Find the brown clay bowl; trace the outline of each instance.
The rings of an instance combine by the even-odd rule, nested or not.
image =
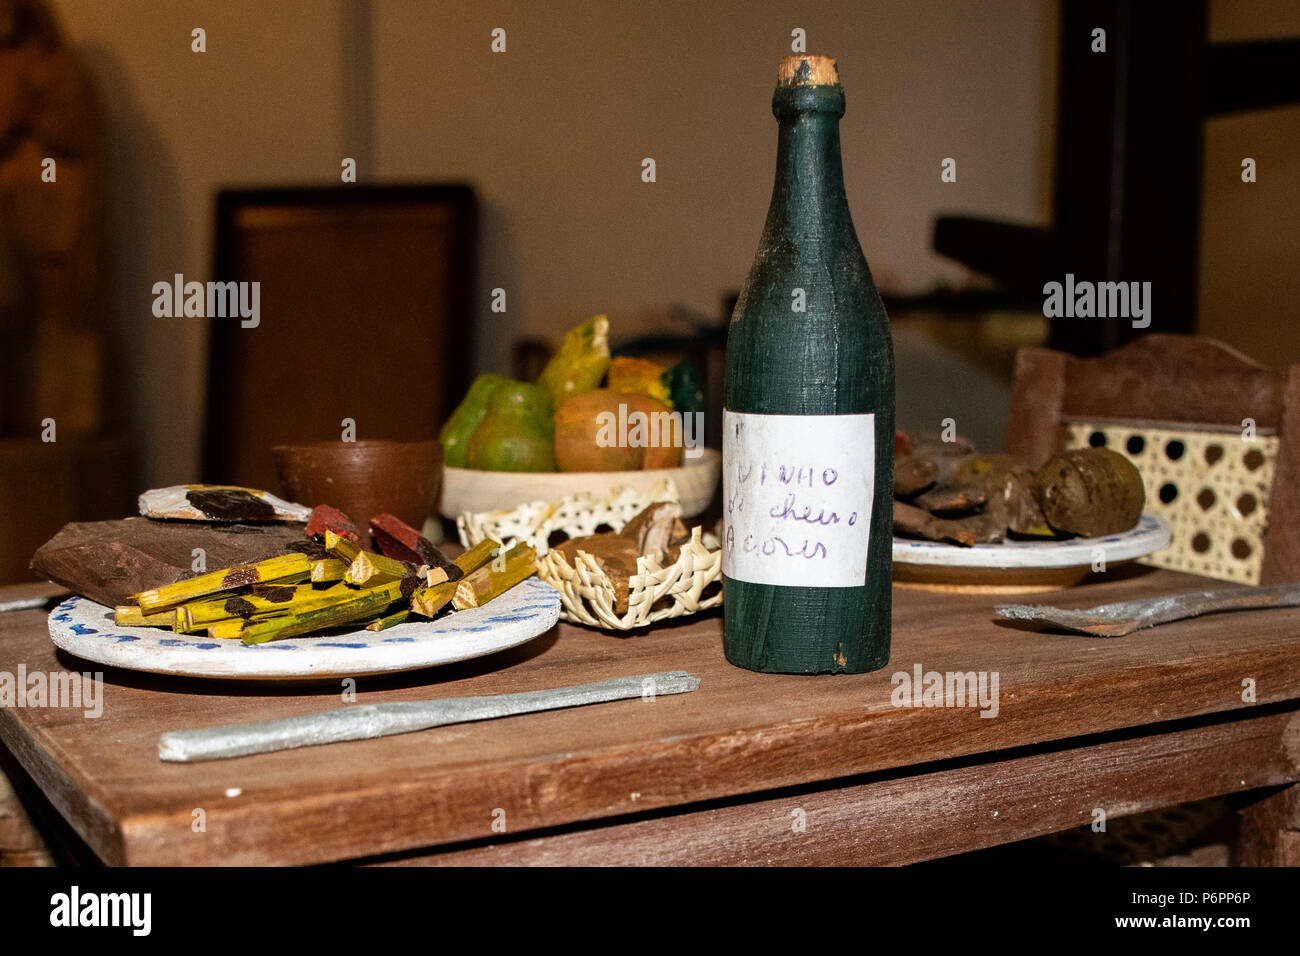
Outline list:
[[[272,451],[284,494],[291,500],[311,507],[326,504],[341,510],[364,532],[371,517],[381,513],[390,513],[418,530],[434,509],[441,480],[442,450],[438,441],[408,442],[369,440],[353,442],[329,441],[274,446]]]

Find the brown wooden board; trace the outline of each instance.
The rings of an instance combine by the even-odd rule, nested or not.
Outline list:
[[[1280,713],[1232,719],[1206,726],[1080,746],[920,774],[891,774],[867,783],[546,836],[404,858],[388,865],[900,865],[975,850],[1215,795],[1274,785],[1300,779],[1300,752],[1287,744],[1300,730],[1299,703]]]
[[[1243,809],[1241,831],[1238,843],[1239,863],[1246,866],[1300,866],[1300,785],[1293,785],[1266,796]],[[1300,751],[1300,746],[1294,746],[1295,750]]]
[[[163,731],[291,716],[342,706],[338,682],[311,688],[222,683],[111,671],[105,675],[103,716],[92,720],[69,708],[0,708],[0,738],[88,844],[111,864],[300,863],[362,858],[497,836],[492,824],[502,820],[509,834],[797,786],[833,787],[836,779],[1153,724],[1199,715],[1238,712],[1300,698],[1300,608],[1206,616],[1114,639],[1034,633],[995,621],[991,597],[900,589],[894,595],[892,658],[878,673],[818,677],[757,674],[728,665],[722,655],[720,618],[712,613],[627,639],[564,624],[528,645],[493,657],[404,676],[359,680],[357,703],[531,690],[669,669],[687,669],[703,680],[695,693],[447,727],[409,735],[197,764],[161,764],[156,741]],[[999,675],[1000,714],[984,719],[977,708],[893,707],[891,676],[920,664],[925,671],[996,671]],[[0,614],[0,671],[97,670],[93,665],[54,652],[42,612]],[[1129,567],[1052,596],[1052,603],[1077,607],[1214,585],[1202,577]],[[1063,777],[1025,778],[1047,800],[1062,799]],[[1242,702],[1243,680],[1253,680],[1257,703]],[[195,810],[203,810],[204,830],[195,832]]]
[[[32,556],[32,570],[106,606],[123,605],[134,594],[196,575],[194,548],[204,548],[205,566],[210,571],[275,556],[307,541],[302,524],[240,525],[212,525],[200,522],[160,521],[137,517],[118,520],[67,524]]]
[[[1240,427],[1244,418],[1253,418],[1258,428],[1277,428],[1282,420],[1287,370],[1264,366],[1216,340],[1197,336],[1149,334],[1121,349],[1093,359],[1067,358],[1062,415],[1084,419],[1115,417],[1171,421],[1196,421]]]

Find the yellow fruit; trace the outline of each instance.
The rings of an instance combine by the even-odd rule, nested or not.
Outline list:
[[[598,388],[610,363],[610,354],[608,341],[609,325],[606,315],[598,315],[568,332],[559,351],[548,363],[538,379],[538,384],[550,393],[554,407],[558,408],[568,398]]]
[[[619,356],[613,359],[609,366],[607,376],[607,387],[611,390],[619,392],[630,392],[646,395],[671,407],[669,380],[669,370],[654,362],[645,359]]]

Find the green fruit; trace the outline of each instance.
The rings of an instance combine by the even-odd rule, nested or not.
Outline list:
[[[549,394],[539,386],[507,380],[491,394],[486,412],[470,437],[467,450],[467,463],[470,468],[489,471],[532,472],[555,471],[553,419]]]
[[[541,386],[507,379],[493,392],[488,404],[487,415],[516,415],[528,420],[531,425],[541,429],[549,435],[553,435],[553,406],[549,393]]]
[[[465,467],[467,463],[468,445],[470,437],[487,413],[489,402],[493,394],[500,386],[512,382],[509,378],[495,374],[484,374],[474,380],[461,403],[444,424],[439,434],[439,439],[442,444],[445,465],[453,467]]]

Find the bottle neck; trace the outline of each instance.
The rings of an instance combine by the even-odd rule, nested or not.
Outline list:
[[[767,224],[769,230],[776,228],[795,236],[812,238],[833,235],[848,220],[839,135],[839,121],[844,111],[844,95],[839,86],[814,86],[810,87],[779,87],[773,97],[773,112],[779,123],[778,149],[775,184]]]

